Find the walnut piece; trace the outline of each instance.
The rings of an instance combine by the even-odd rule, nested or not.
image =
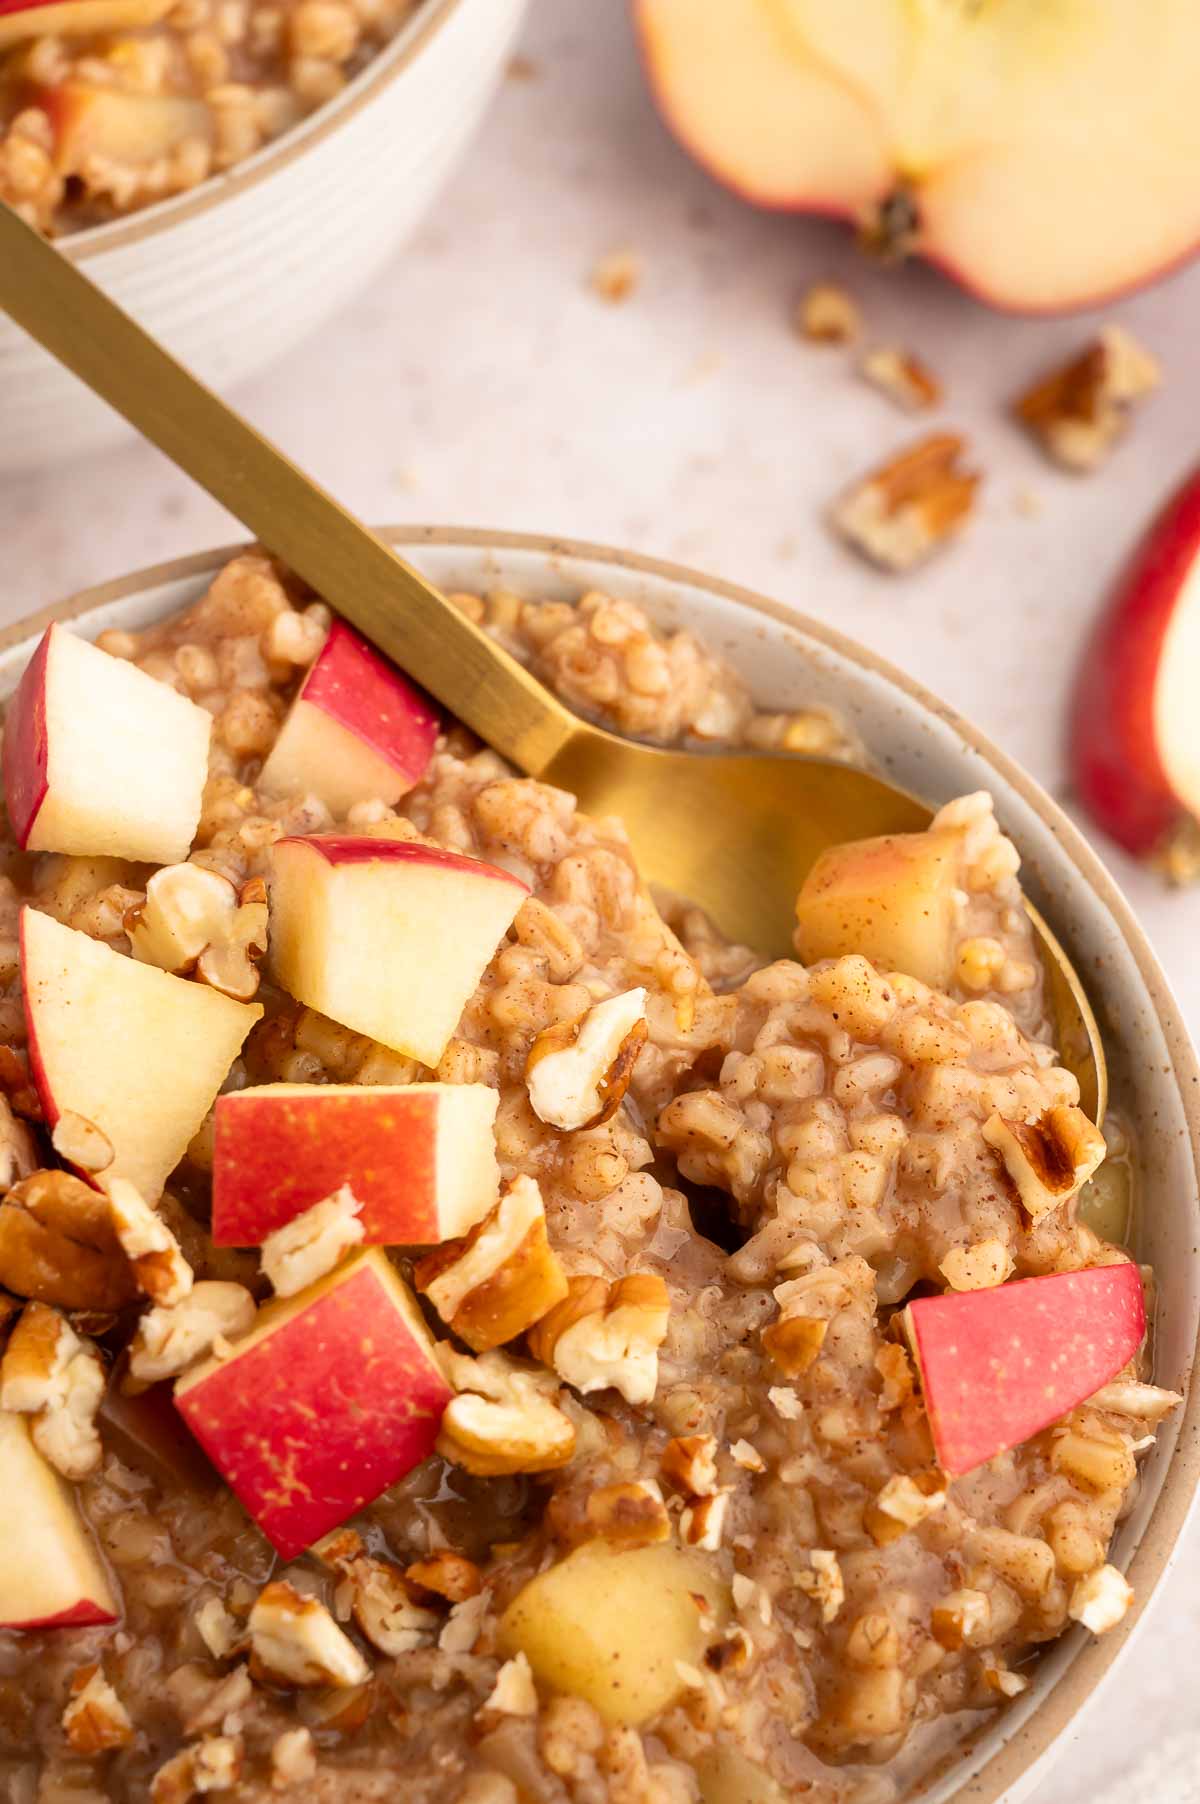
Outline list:
[[[483,1587],[483,1575],[474,1562],[455,1552],[443,1549],[434,1551],[424,1559],[410,1564],[405,1570],[405,1580],[420,1596],[428,1593],[454,1604],[479,1594]]]
[[[381,1653],[393,1658],[430,1643],[441,1626],[441,1615],[418,1602],[401,1569],[390,1562],[364,1554],[349,1561],[343,1568],[351,1612],[362,1633]]]
[[[251,1668],[254,1678],[276,1685],[298,1687],[321,1686],[344,1688],[365,1684],[371,1676],[370,1667],[321,1602],[300,1592],[286,1580],[275,1580],[266,1586],[251,1609],[248,1621],[251,1649]]]
[[[795,315],[795,327],[800,336],[813,343],[842,345],[850,343],[858,337],[861,329],[861,315],[856,302],[844,288],[831,282],[821,282],[811,286],[802,297]]]
[[[971,1245],[951,1248],[941,1262],[940,1269],[954,1291],[968,1291],[994,1287],[1004,1282],[1014,1269],[1014,1260],[1005,1242],[999,1238],[989,1238]]]
[[[222,1735],[209,1737],[181,1750],[158,1769],[150,1786],[150,1804],[187,1804],[194,1796],[231,1790],[238,1782],[242,1771],[243,1747],[239,1736]]]
[[[494,1687],[481,1707],[481,1712],[530,1718],[538,1713],[539,1701],[531,1667],[525,1654],[520,1652],[500,1666]]]
[[[63,1170],[38,1170],[12,1186],[0,1207],[0,1284],[18,1295],[66,1309],[117,1310],[134,1299],[135,1291],[130,1271],[113,1229],[107,1198],[87,1184]]]
[[[525,1078],[531,1105],[539,1120],[561,1131],[582,1131],[600,1126],[614,1115],[629,1088],[636,1060],[647,1037],[645,988],[635,988],[597,1003],[575,1022],[550,1026],[535,1039],[526,1060]]]
[[[720,1549],[730,1502],[730,1493],[723,1491],[713,1495],[697,1497],[683,1512],[680,1521],[680,1535],[684,1543],[705,1552],[715,1552]]]
[[[930,1621],[931,1633],[941,1646],[950,1651],[956,1651],[985,1636],[991,1621],[991,1602],[986,1592],[968,1588],[946,1594],[933,1609]]]
[[[41,1303],[28,1303],[9,1338],[0,1367],[0,1408],[34,1416],[30,1433],[40,1453],[66,1478],[77,1483],[97,1470],[103,1452],[95,1421],[106,1386],[106,1371],[95,1347],[81,1339],[62,1315]]]
[[[796,1315],[785,1315],[763,1329],[761,1335],[762,1346],[774,1364],[787,1376],[796,1377],[805,1374],[817,1360],[828,1331],[829,1321]]]
[[[1184,1400],[1180,1393],[1136,1380],[1118,1378],[1104,1386],[1087,1401],[1090,1408],[1111,1411],[1154,1423],[1160,1421]]]
[[[610,303],[618,303],[630,298],[636,287],[641,273],[637,255],[630,249],[622,248],[608,252],[597,261],[591,272],[590,283],[594,292]]]
[[[942,399],[942,386],[937,377],[914,353],[893,346],[876,346],[864,354],[859,367],[862,377],[905,411],[918,412],[936,407]]]
[[[664,1449],[660,1463],[660,1470],[664,1478],[677,1489],[694,1497],[714,1496],[718,1489],[718,1477],[716,1461],[717,1443],[714,1436],[706,1434],[673,1438]]]
[[[1073,1198],[1101,1164],[1107,1151],[1103,1135],[1079,1108],[1069,1105],[1057,1105],[1047,1110],[1037,1122],[1029,1123],[1004,1118],[994,1112],[982,1126],[983,1139],[997,1151],[1024,1211],[1034,1221]]]
[[[879,567],[895,572],[908,571],[950,541],[967,523],[973,511],[980,474],[962,468],[959,461],[965,450],[965,439],[954,433],[931,434],[867,474],[848,490],[833,507],[830,518],[833,529],[855,549]]]
[[[193,1273],[175,1237],[155,1209],[150,1206],[130,1181],[118,1178],[109,1181],[108,1192],[114,1229],[122,1250],[129,1261],[138,1289],[157,1304],[170,1307],[182,1302],[193,1289]]]
[[[1107,1632],[1122,1620],[1134,1600],[1134,1591],[1122,1574],[1110,1564],[1104,1564],[1078,1580],[1071,1593],[1068,1608],[1069,1616],[1097,1635]]]
[[[348,1185],[342,1185],[339,1189],[266,1237],[261,1245],[260,1266],[278,1297],[290,1297],[331,1272],[366,1235],[360,1216],[362,1206]]]
[[[90,1664],[77,1670],[71,1677],[68,1702],[62,1716],[62,1725],[73,1753],[90,1758],[130,1744],[134,1736],[133,1724],[123,1704],[97,1664]]]
[[[1100,466],[1127,428],[1134,405],[1159,386],[1162,374],[1157,363],[1122,327],[1108,326],[1069,363],[1051,372],[1018,398],[1013,411],[1051,459],[1074,472],[1089,472]]]
[[[444,1413],[437,1449],[444,1458],[479,1476],[537,1472],[558,1468],[570,1460],[575,1450],[575,1429],[558,1404],[559,1386],[550,1374],[519,1364],[506,1355],[493,1350],[474,1360],[443,1344],[438,1351],[447,1379],[457,1392]]]
[[[282,1790],[311,1781],[315,1777],[317,1769],[316,1749],[311,1732],[306,1726],[282,1732],[274,1742],[271,1752],[271,1784],[273,1790]]]
[[[417,1288],[428,1297],[445,1323],[476,1352],[485,1352],[509,1342],[534,1325],[567,1296],[567,1279],[548,1239],[542,1198],[535,1180],[520,1175],[512,1181],[494,1209],[464,1239],[441,1246],[418,1263],[413,1274]]]
[[[211,1595],[196,1609],[193,1619],[196,1629],[213,1659],[224,1660],[245,1651],[248,1644],[246,1631],[222,1601]]]
[[[211,1351],[218,1339],[235,1340],[250,1331],[256,1314],[255,1300],[244,1286],[230,1281],[208,1280],[197,1282],[185,1300],[171,1307],[155,1306],[143,1315],[130,1348],[129,1377],[140,1386],[178,1375]]]
[[[588,1491],[580,1510],[574,1497],[568,1507],[559,1507],[559,1498],[552,1500],[547,1519],[559,1540],[571,1547],[600,1539],[615,1548],[632,1548],[659,1544],[671,1539],[671,1522],[659,1486],[649,1480],[634,1480],[597,1487]]]
[[[567,1297],[536,1326],[528,1338],[531,1352],[582,1395],[613,1387],[632,1405],[646,1404],[654,1398],[658,1379],[658,1351],[667,1333],[670,1303],[665,1281],[655,1274],[634,1273],[612,1284],[595,1277],[572,1277]]]
[[[797,1584],[813,1599],[820,1612],[822,1622],[827,1625],[836,1619],[845,1602],[845,1589],[842,1572],[836,1554],[832,1550],[814,1549],[810,1552],[811,1570],[796,1573]]]
[[[58,1117],[53,1127],[51,1142],[56,1153],[68,1163],[83,1171],[94,1174],[104,1171],[113,1161],[114,1149],[107,1135],[96,1124],[72,1110],[64,1110]]]
[[[238,891],[227,878],[202,866],[187,862],[160,868],[148,881],[145,898],[126,911],[125,924],[134,957],[177,975],[195,975],[238,1001],[253,999],[259,984],[258,966],[266,952],[268,937],[268,907],[266,887],[261,878],[253,878]]]
[[[884,1484],[864,1513],[864,1524],[877,1545],[884,1546],[897,1539],[943,1508],[947,1498],[947,1481],[940,1473],[932,1471],[914,1474],[896,1474]]]

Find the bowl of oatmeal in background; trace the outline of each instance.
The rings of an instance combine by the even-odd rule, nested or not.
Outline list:
[[[525,7],[523,0],[195,0],[123,0],[149,22],[90,39],[65,35],[0,44],[0,195],[57,238],[62,250],[204,380],[225,392],[287,352],[364,287],[416,226],[480,122]],[[6,400],[0,474],[17,474],[84,453],[120,438],[129,428],[10,322],[0,318],[0,389]],[[56,145],[66,140],[77,175],[65,186],[55,172]],[[121,114],[121,83],[150,116]],[[158,131],[165,149],[147,161],[145,133]],[[57,4],[0,20],[56,14]],[[111,147],[104,155],[88,148],[97,135]]]
[[[1200,1138],[1196,1059],[1153,954],[1120,894],[1074,828],[1036,785],[943,704],[842,636],[732,585],[630,554],[529,536],[405,527],[386,536],[520,655],[530,658],[568,700],[624,731],[703,741],[738,741],[867,758],[885,774],[937,806],[985,790],[1022,857],[1022,883],[1069,948],[1098,1013],[1112,1070],[1114,1105],[1138,1170],[1132,1251],[1154,1271],[1153,1381],[1186,1393],[1200,1329],[1200,1270],[1195,1257]],[[1097,1640],[1075,1625],[1049,1642],[999,1707],[936,1718],[892,1748],[882,1736],[875,1767],[855,1767],[846,1748],[831,1742],[826,1798],[875,1804],[912,1790],[938,1804],[967,1789],[980,1804],[1017,1799],[1044,1774],[1060,1738],[1121,1654],[1170,1561],[1200,1476],[1200,1401],[1193,1395],[1166,1419],[1126,1493],[1109,1558],[1128,1575],[1136,1599],[1124,1619]],[[216,662],[204,645],[139,647],[138,634],[200,599],[233,553],[203,553],[101,586],[8,631],[0,642],[0,687],[10,692],[48,620],[64,620],[121,656],[144,656],[151,674],[169,677],[215,712],[223,755],[250,756],[270,712],[237,691],[262,684],[262,665],[246,650]],[[211,867],[242,880],[262,842],[261,819],[249,817],[242,847],[235,782],[230,780],[228,826],[209,841]],[[287,1062],[267,1072],[268,1081],[345,1080],[317,1042],[288,1043]],[[472,808],[467,791],[433,794],[416,824],[439,840],[453,844]],[[692,923],[679,931],[714,983],[739,981],[736,956]],[[643,610],[657,628],[687,634],[665,652],[641,635],[624,655],[622,607]],[[225,579],[225,607],[236,615],[240,580],[249,606],[264,569],[251,563]],[[736,1776],[709,1766],[707,1798],[750,1798]],[[492,821],[514,868],[524,870],[518,832]],[[517,1795],[501,1784],[462,1795],[496,1801]],[[321,832],[322,823],[287,817],[282,832]],[[998,1563],[1015,1551],[987,1527]],[[420,1800],[455,1798],[454,1790],[417,1789]],[[601,1237],[607,1230],[601,1201],[589,1217]],[[699,1131],[683,1124],[672,1149]],[[555,1224],[570,1237],[570,1219],[560,1212]],[[586,1215],[576,1237],[593,1237]],[[588,596],[581,616],[567,609]]]

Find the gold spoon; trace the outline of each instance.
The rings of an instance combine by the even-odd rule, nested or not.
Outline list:
[[[192,376],[36,232],[0,203],[0,307],[225,507],[359,630],[520,771],[574,793],[589,812],[623,819],[645,876],[703,904],[725,932],[773,957],[791,954],[794,896],[817,855],[831,843],[923,828],[932,817],[928,806],[871,773],[838,762],[783,753],[669,751],[621,738],[579,718],[410,566]],[[1099,1121],[1106,1102],[1106,1065],[1097,1024],[1076,971],[1038,913],[1030,907],[1048,977],[1048,995],[1062,1059],[1079,1079],[1083,1107]]]

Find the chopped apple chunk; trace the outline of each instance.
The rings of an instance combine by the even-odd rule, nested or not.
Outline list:
[[[0,1408],[0,1490],[6,1499],[4,1534],[0,1538],[0,1628],[18,1630],[57,1627],[78,1627],[113,1622],[119,1609],[99,1555],[78,1514],[69,1488],[35,1447],[26,1417]]]
[[[887,836],[830,847],[816,860],[803,885],[796,904],[798,954],[805,964],[859,953],[887,971],[896,970],[943,990],[953,975],[961,858],[961,835],[946,831]]]
[[[133,168],[150,165],[167,156],[188,140],[210,141],[213,133],[212,114],[202,101],[179,96],[134,93],[71,79],[56,87],[36,90],[35,103],[49,116],[54,136],[54,164],[63,175],[78,174],[90,158],[103,158]],[[156,685],[187,707],[195,706],[164,685]],[[141,675],[134,665],[113,659],[132,674]]]

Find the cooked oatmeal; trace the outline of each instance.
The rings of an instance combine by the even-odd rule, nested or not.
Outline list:
[[[213,730],[193,847],[183,866],[3,845],[4,1204],[0,1206],[0,1427],[64,1484],[103,1622],[0,1634],[0,1784],[16,1802],[223,1796],[444,1804],[764,1804],[787,1797],[880,1804],[900,1791],[905,1759],[941,1718],[971,1725],[1027,1688],[1034,1649],[1076,1622],[1103,1633],[1131,1600],[1107,1548],[1138,1490],[1137,1463],[1177,1398],[1151,1384],[1139,1327],[1088,1393],[959,1471],[920,1335],[931,1299],[973,1309],[1092,1274],[1142,1301],[1131,1256],[1087,1225],[1127,1221],[1130,1143],[1111,1125],[1112,1161],[1051,1046],[1014,850],[982,795],[948,803],[927,835],[948,906],[942,988],[853,950],[768,965],[679,898],[652,898],[618,824],[589,820],[565,793],[517,776],[462,728],[421,719],[421,773],[334,814],[315,789],[278,792],[321,691],[310,667],[331,647],[329,610],[257,552],[228,564],[187,614],[147,632],[106,631],[99,646],[210,716]],[[101,1123],[58,1091],[35,948],[58,929],[116,983],[135,965],[181,1006],[199,991],[245,1013],[238,1053],[159,1199],[128,1180],[120,1110]],[[633,605],[593,593],[571,606],[499,593],[455,599],[577,707],[630,734],[857,754],[831,714],[759,712],[736,675],[688,632],[659,633]],[[422,869],[442,887],[476,881],[493,925],[450,1036],[430,1060],[331,1016],[353,989],[354,874]],[[385,1294],[412,1410],[386,1403],[391,1371],[359,1398],[377,1444],[429,1411],[427,1440],[362,1507],[325,1508],[302,1421],[254,1511],[290,1553],[281,1558],[244,1507],[254,1487],[234,1461],[221,1412],[257,1356],[250,1397],[266,1442],[277,1411],[304,1401],[324,1440],[348,1433],[333,1316],[296,1316],[342,1297],[374,1309]],[[362,1136],[335,1121],[382,1088],[394,1109],[464,1104],[434,1161],[464,1180],[455,1194],[412,1169],[398,1198],[363,1168]],[[326,1139],[271,1171],[272,1107],[324,1106]],[[293,1186],[255,1249],[225,1225],[278,1182]],[[303,939],[327,889],[337,958],[305,964]],[[271,1332],[300,1319],[323,1327],[292,1347],[276,1397]],[[236,1146],[260,1150],[235,1198]],[[425,1232],[382,1227],[394,1207]],[[463,1217],[466,1178],[487,1194]]]
[[[187,190],[236,165],[333,97],[397,31],[419,0],[55,0],[0,15],[0,197],[45,233],[60,234],[101,222]]]

